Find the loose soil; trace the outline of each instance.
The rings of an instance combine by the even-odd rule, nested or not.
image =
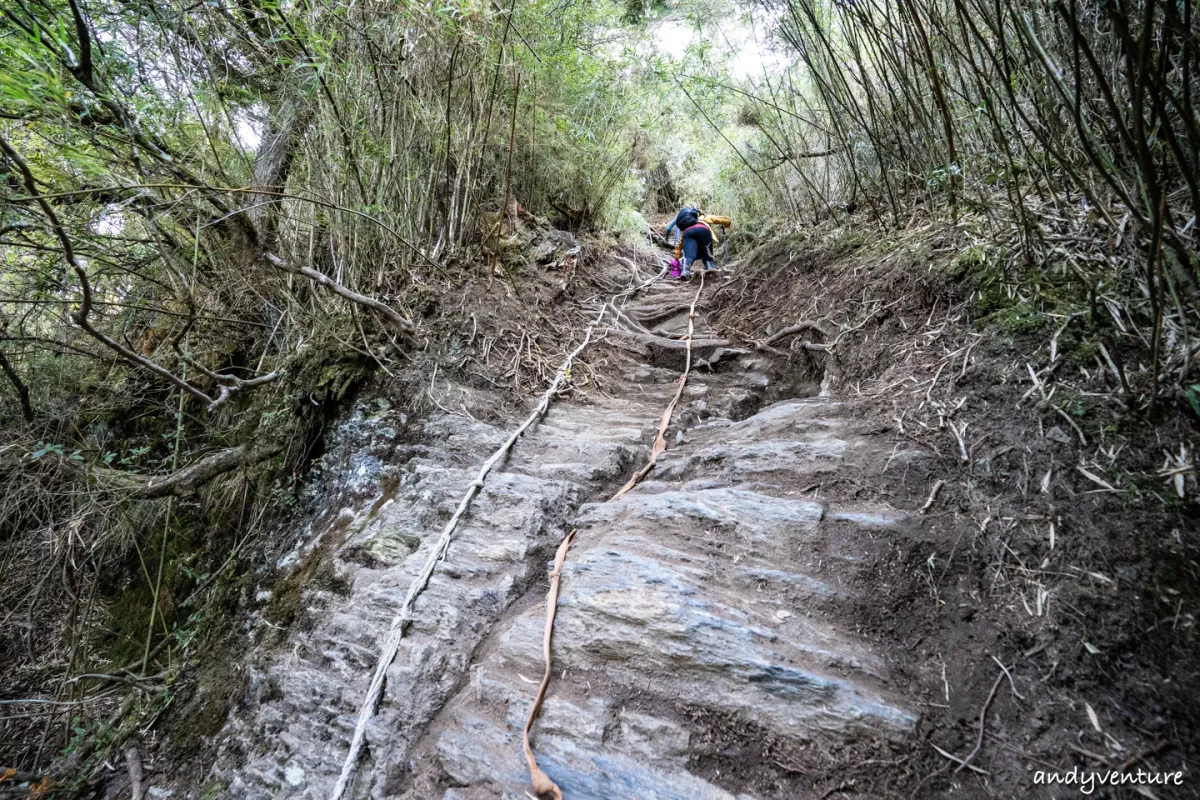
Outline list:
[[[718,290],[717,325],[753,340],[804,319],[818,319],[830,333],[858,327],[839,342],[830,360],[832,392],[848,398],[858,418],[877,423],[879,439],[887,448],[918,445],[932,457],[920,467],[894,467],[820,488],[825,496],[866,492],[912,512],[929,506],[923,539],[895,539],[868,582],[878,601],[855,622],[861,631],[892,650],[899,681],[922,706],[921,742],[895,761],[836,756],[801,763],[812,797],[835,797],[1077,797],[1078,787],[1033,786],[1036,771],[1143,769],[1158,773],[1184,770],[1184,788],[1151,787],[1157,797],[1200,796],[1187,765],[1195,762],[1200,666],[1194,616],[1200,568],[1196,502],[1180,500],[1156,473],[1165,450],[1196,441],[1195,420],[1180,412],[1139,419],[1107,393],[1061,392],[1058,403],[1034,389],[1024,365],[1044,366],[1052,329],[1029,333],[973,313],[977,298],[949,252],[936,252],[948,233],[928,227],[901,242],[867,244],[843,228],[818,239],[777,241],[742,258],[739,276]],[[1084,383],[1070,362],[1054,376],[1067,387]],[[1127,786],[1092,796],[1136,797]],[[815,355],[799,349],[792,358],[809,364]],[[971,771],[955,763],[974,752]]]

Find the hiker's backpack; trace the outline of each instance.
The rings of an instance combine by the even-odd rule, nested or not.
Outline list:
[[[695,225],[699,222],[700,212],[698,208],[691,206],[686,206],[679,211],[676,218],[676,227],[681,231]]]

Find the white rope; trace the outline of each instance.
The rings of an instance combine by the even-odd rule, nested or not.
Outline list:
[[[331,800],[341,799],[354,775],[364,742],[366,728],[376,709],[387,671],[396,655],[405,630],[411,621],[413,606],[418,595],[425,589],[438,561],[444,557],[458,523],[484,484],[485,479],[494,466],[504,458],[521,435],[545,414],[551,401],[565,382],[573,362],[589,344],[595,329],[603,319],[608,309],[606,302],[594,321],[588,325],[584,339],[578,347],[568,355],[558,370],[552,383],[529,416],[482,466],[478,475],[467,491],[426,561],[421,571],[412,583],[401,607],[393,620],[360,712],[349,750],[340,775],[331,795]],[[613,299],[625,297],[661,278],[666,273],[665,269],[656,276],[633,288],[615,295]]]

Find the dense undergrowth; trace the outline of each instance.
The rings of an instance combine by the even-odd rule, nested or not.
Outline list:
[[[234,619],[266,527],[298,503],[297,486],[323,452],[326,427],[367,380],[383,380],[475,318],[491,360],[518,364],[542,339],[508,336],[524,322],[547,333],[555,328],[529,312],[496,322],[480,301],[489,295],[521,296],[524,216],[548,213],[568,228],[594,228],[632,187],[625,71],[638,31],[618,25],[619,9],[603,4],[550,4],[334,7],[247,3],[233,8],[63,3],[16,4],[0,17],[0,166],[4,179],[0,240],[0,483],[0,639],[8,700],[0,737],[0,764],[35,773],[65,754],[64,774],[97,763],[116,728],[151,718],[194,652],[196,638]],[[425,403],[423,387],[405,386],[398,406]],[[511,379],[514,395],[541,375],[533,370]]]

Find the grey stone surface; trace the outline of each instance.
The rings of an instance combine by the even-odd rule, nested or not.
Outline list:
[[[863,739],[901,740],[912,735],[918,718],[890,679],[887,659],[843,624],[844,612],[866,601],[849,586],[874,557],[874,537],[905,535],[913,521],[880,503],[828,507],[806,491],[815,477],[854,468],[865,447],[836,402],[815,398],[784,401],[751,413],[767,380],[759,357],[734,353],[719,373],[694,373],[677,418],[680,433],[649,480],[616,502],[602,502],[642,463],[678,374],[641,364],[615,369],[606,397],[558,403],[487,482],[415,607],[415,617],[388,674],[381,705],[370,726],[353,796],[458,799],[525,798],[529,776],[521,750],[521,730],[542,674],[545,576],[555,548],[569,528],[578,534],[565,566],[554,641],[555,681],[533,739],[539,762],[569,798],[735,800],[736,786],[719,786],[691,771],[707,753],[706,719],[727,719],[779,738],[833,745]],[[359,501],[330,513],[288,557],[300,560],[323,538],[341,531],[334,567],[352,586],[347,596],[310,593],[308,615],[280,647],[263,647],[251,656],[253,692],[225,726],[210,777],[228,783],[227,796],[241,798],[315,798],[327,796],[339,771],[380,647],[393,615],[477,468],[507,435],[503,427],[445,415],[428,420],[415,446],[346,457],[354,472],[376,470],[395,479],[390,491],[362,476],[348,482]]]
[[[625,746],[654,761],[682,759],[688,755],[691,733],[681,725],[669,720],[633,711],[622,711],[619,716],[620,724],[620,734]]]

